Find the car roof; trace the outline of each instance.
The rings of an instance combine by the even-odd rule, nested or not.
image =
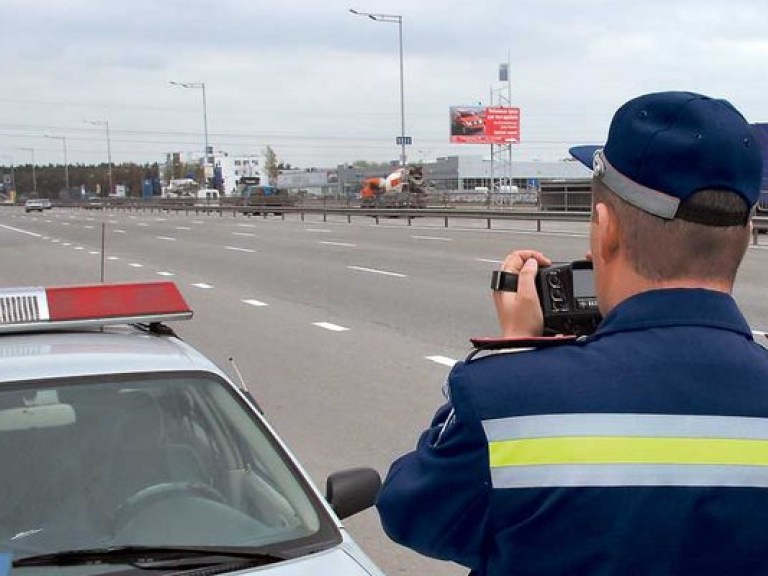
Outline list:
[[[0,375],[0,385],[4,382],[105,374],[147,373],[189,371],[199,371],[212,372],[226,379],[226,375],[214,364],[199,352],[176,337],[147,333],[127,327],[110,327],[100,331],[17,333],[0,335],[0,356],[3,360],[3,369]]]

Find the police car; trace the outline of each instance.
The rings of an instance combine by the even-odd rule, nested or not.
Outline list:
[[[192,313],[173,282],[150,283],[0,290],[0,574],[71,575],[122,574],[261,574],[277,576],[333,575],[357,576],[382,574],[345,531],[339,519],[371,506],[381,484],[377,472],[363,467],[330,475],[323,498],[263,416],[254,399],[208,359],[174,335],[167,321],[190,318]]]

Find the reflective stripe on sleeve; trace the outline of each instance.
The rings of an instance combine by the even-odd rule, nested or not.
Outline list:
[[[709,416],[626,414],[564,414],[517,417],[485,421],[483,425],[489,441],[489,461],[494,488],[504,488],[544,486],[715,485],[768,487],[768,420],[758,418]]]

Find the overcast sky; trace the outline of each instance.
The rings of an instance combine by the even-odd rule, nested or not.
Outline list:
[[[203,90],[173,87],[169,81],[206,83],[209,142],[217,151],[258,155],[270,144],[281,160],[302,167],[329,167],[356,160],[394,161],[399,155],[400,114],[398,26],[350,14],[349,9],[403,16],[406,133],[414,139],[407,153],[412,160],[459,154],[488,154],[489,146],[448,144],[450,105],[489,104],[490,93],[507,87],[498,81],[498,66],[510,57],[512,104],[521,108],[521,143],[514,148],[514,158],[549,160],[564,158],[570,145],[603,141],[613,112],[625,100],[645,92],[676,89],[696,91],[730,100],[751,122],[768,121],[768,6],[764,0],[522,0],[285,0],[281,1],[249,0],[0,0],[0,165],[29,163],[33,147],[37,163],[63,163],[63,142],[44,135],[65,136],[69,163],[107,161],[105,128],[84,121],[109,121],[113,161],[161,162],[169,151],[203,151]]]

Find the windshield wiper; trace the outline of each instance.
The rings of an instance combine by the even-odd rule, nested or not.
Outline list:
[[[210,566],[231,563],[236,559],[237,563],[249,566],[260,566],[279,562],[289,558],[278,554],[255,552],[226,547],[142,546],[120,546],[100,549],[77,549],[54,552],[22,558],[13,562],[13,567],[44,566],[68,566],[92,564],[127,564],[138,568],[151,569],[164,569],[180,567],[190,568]]]

